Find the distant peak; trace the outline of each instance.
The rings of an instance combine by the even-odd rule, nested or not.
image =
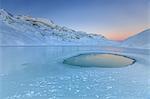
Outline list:
[[[7,22],[9,22],[9,24],[13,23],[18,24],[24,24],[25,22],[26,26],[28,24],[35,26],[33,27],[38,26],[40,30],[41,29],[45,30],[52,29],[53,29],[55,33],[55,31],[56,31],[60,33],[62,36],[62,33],[71,33],[68,35],[73,35],[75,34],[80,35],[84,37],[84,36],[91,37],[99,37],[105,39],[106,39],[105,37],[99,34],[90,34],[85,32],[79,31],[74,30],[64,26],[60,26],[56,24],[51,20],[44,18],[38,18],[26,15],[13,15],[4,9],[0,9],[0,21]],[[30,27],[32,28],[31,25]]]
[[[8,12],[4,9],[0,9],[0,12]]]
[[[51,25],[55,26],[54,22],[51,20],[49,20],[45,18],[35,18],[31,16],[23,16],[25,15],[14,16],[10,13],[4,9],[0,9],[0,19],[4,20],[15,19],[21,19],[27,21],[38,22],[44,24],[48,26],[53,26]]]
[[[3,16],[11,16],[12,18],[13,15],[5,10],[6,9],[0,9],[0,15]]]
[[[4,9],[0,9],[0,20],[8,21],[12,21],[14,18],[12,14],[8,12]]]

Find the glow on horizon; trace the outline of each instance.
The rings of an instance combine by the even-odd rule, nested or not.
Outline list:
[[[126,39],[131,36],[135,35],[139,32],[134,33],[130,32],[131,33],[127,33],[121,34],[123,33],[118,34],[114,33],[111,33],[107,35],[105,35],[106,38],[112,40],[122,41]]]
[[[118,33],[120,32],[115,33],[117,32],[113,33],[101,33],[103,36],[110,40],[122,41],[129,38],[130,37],[135,35],[149,28],[145,28],[143,29],[135,30],[130,32],[130,31],[126,32],[122,32]]]
[[[121,29],[122,28],[116,28],[116,29],[112,31],[110,28],[110,31],[108,27],[108,29],[101,29],[103,28],[99,29],[92,29],[89,27],[90,28],[83,27],[84,29],[82,30],[86,30],[87,33],[99,34],[110,40],[122,41],[126,39],[139,33],[147,29],[150,29],[148,27],[150,27],[150,26],[147,25],[149,24],[145,25],[146,26],[143,25],[142,27],[138,26],[140,28],[133,27],[129,28],[125,27]]]

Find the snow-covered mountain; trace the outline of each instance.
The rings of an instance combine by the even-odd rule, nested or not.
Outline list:
[[[141,32],[131,37],[130,37],[123,42],[122,45],[124,47],[137,48],[150,48],[150,29],[148,29],[146,30]]]
[[[41,18],[35,18],[28,16],[15,16],[9,13],[3,9],[0,9],[0,45],[3,46],[12,45],[10,46],[17,45],[98,45],[102,46],[107,45],[117,44],[117,42],[112,41],[108,40],[102,36],[97,34],[89,34],[84,32],[78,31],[73,30],[66,27],[64,27],[54,24],[54,22],[53,21]]]

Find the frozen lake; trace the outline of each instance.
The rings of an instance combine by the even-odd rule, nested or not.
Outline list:
[[[0,99],[150,99],[150,69],[149,54],[150,56],[149,50],[135,49],[130,49],[110,47],[80,47],[55,46],[51,47],[0,47]],[[127,56],[132,58],[136,60],[134,64],[126,67],[118,68],[103,68],[95,67],[85,68],[63,64],[63,60],[70,57],[81,54],[88,53],[93,53],[91,52],[106,53],[119,54]]]

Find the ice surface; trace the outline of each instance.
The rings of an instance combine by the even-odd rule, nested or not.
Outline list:
[[[118,48],[106,47],[74,47],[57,46],[53,47],[0,47],[0,89],[0,99],[148,99],[150,95],[150,79],[149,50],[131,49]],[[91,52],[100,52],[120,54],[128,56],[132,58],[136,59],[136,63],[130,66],[121,68],[98,68],[94,67],[90,68],[83,68],[71,66],[66,65],[62,63],[64,59],[68,58],[68,57],[83,53],[88,53]]]

